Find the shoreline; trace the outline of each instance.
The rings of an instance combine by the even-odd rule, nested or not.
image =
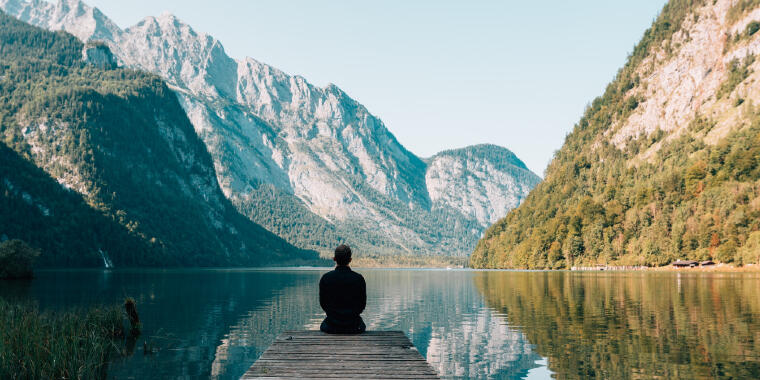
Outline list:
[[[361,260],[353,261],[350,266],[357,269],[391,269],[410,270],[417,269],[440,270],[504,271],[516,271],[577,272],[633,272],[637,271],[650,272],[760,272],[760,264],[749,264],[742,266],[720,263],[708,266],[685,267],[681,268],[670,265],[658,267],[638,266],[602,266],[574,267],[569,269],[511,268],[473,268],[461,263],[442,262],[432,263],[423,263],[417,262],[404,264],[396,262],[381,263]],[[141,271],[154,272],[165,272],[169,273],[176,272],[199,270],[212,271],[236,271],[245,272],[249,271],[306,270],[330,270],[335,266],[299,265],[292,266],[227,267],[128,267],[108,268],[88,267],[66,268],[55,268],[49,267],[36,269],[34,273],[41,273],[61,271],[89,271],[122,272]],[[28,281],[26,280],[4,280],[8,281]]]
[[[572,272],[582,272],[625,271],[680,272],[760,272],[760,265],[756,264],[748,264],[743,266],[739,266],[731,264],[718,263],[713,265],[689,267],[677,267],[670,265],[658,267],[636,266],[615,266],[593,267],[574,267],[568,270]]]

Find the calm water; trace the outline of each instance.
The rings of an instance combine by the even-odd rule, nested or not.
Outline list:
[[[404,330],[428,362],[445,377],[522,379],[565,378],[760,378],[760,274],[598,273],[413,270],[360,270],[368,283],[368,306],[363,315],[369,329],[397,329]],[[76,306],[121,302],[126,295],[136,298],[145,329],[134,355],[111,364],[109,374],[116,378],[210,378],[238,379],[280,332],[287,329],[317,329],[322,317],[317,298],[317,283],[323,270],[172,270],[168,271],[45,271],[30,283],[4,283],[0,289],[0,297],[35,301],[44,309],[60,309]],[[159,350],[151,355],[143,355],[143,339]]]

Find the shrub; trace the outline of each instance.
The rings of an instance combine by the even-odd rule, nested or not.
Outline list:
[[[760,264],[760,231],[755,231],[750,234],[747,240],[743,246],[737,251],[737,256],[741,263],[742,264]]]
[[[33,248],[21,240],[14,239],[3,242],[0,246],[0,278],[31,278],[33,275],[32,267],[35,259],[39,256],[39,250]]]
[[[748,24],[746,28],[746,32],[747,36],[751,36],[755,34],[759,29],[760,31],[760,22],[756,21],[753,21]]]
[[[721,245],[720,245],[715,254],[715,258],[719,261],[723,263],[729,263],[734,261],[735,257],[736,249],[737,249],[736,245],[733,241],[729,241]]]

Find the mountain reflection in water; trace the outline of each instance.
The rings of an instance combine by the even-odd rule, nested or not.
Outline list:
[[[42,309],[62,309],[97,304],[122,302],[125,295],[136,299],[144,327],[134,355],[114,362],[109,369],[109,378],[205,378],[238,379],[282,331],[292,329],[317,329],[323,315],[318,303],[317,284],[323,271],[313,270],[136,270],[92,271],[41,271],[34,281],[0,287],[0,297],[36,301]],[[478,272],[431,270],[379,270],[357,269],[367,278],[368,304],[363,316],[370,330],[403,330],[430,364],[444,377],[469,378],[523,378],[542,358],[536,354],[522,332],[507,325],[506,319],[487,307],[481,294],[476,287]],[[142,348],[145,341],[158,350],[153,354],[144,356]]]
[[[648,378],[731,378],[760,379],[760,273],[663,273],[641,272],[619,273],[527,272],[480,272],[475,275],[475,282],[490,307],[504,315],[511,326],[522,332],[534,346],[537,353],[548,358],[548,366],[558,379],[596,378],[607,379]]]

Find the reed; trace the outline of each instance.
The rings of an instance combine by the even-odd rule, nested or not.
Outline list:
[[[124,336],[124,314],[120,306],[106,307],[97,307],[86,310],[76,310],[64,312],[41,312],[36,306],[27,304],[12,304],[0,298],[0,368],[0,379],[106,379],[109,360],[120,352],[119,346]]]

